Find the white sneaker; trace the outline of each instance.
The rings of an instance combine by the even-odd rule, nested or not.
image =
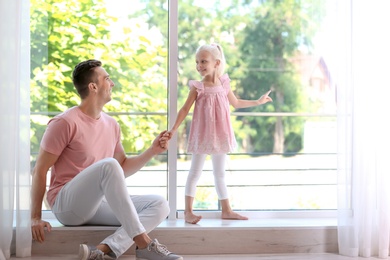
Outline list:
[[[79,251],[79,259],[82,260],[103,260],[104,258],[104,253],[100,250],[93,246],[89,246],[85,244],[80,244]]]
[[[166,246],[161,244],[156,240],[158,239],[153,239],[145,249],[142,249],[136,248],[136,260],[183,260],[183,257],[180,256],[172,253],[168,250]]]

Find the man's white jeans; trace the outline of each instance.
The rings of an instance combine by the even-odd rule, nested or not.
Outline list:
[[[118,162],[112,158],[106,158],[92,165],[81,172],[63,187],[59,193],[52,208],[52,210],[56,217],[63,225],[74,226],[89,224],[90,225],[107,225],[120,226],[115,233],[104,239],[101,243],[107,244],[111,249],[117,258],[127,251],[129,247],[133,244],[134,237],[145,232],[149,232],[159,225],[169,214],[169,207],[166,199],[158,195],[143,195],[137,196],[129,195],[126,186],[123,170]]]

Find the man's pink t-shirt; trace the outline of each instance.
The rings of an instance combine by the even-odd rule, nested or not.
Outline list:
[[[120,128],[115,119],[102,112],[100,119],[93,119],[82,112],[79,107],[72,107],[49,121],[48,126],[42,139],[41,144],[42,149],[59,157],[55,164],[51,167],[51,177],[49,190],[47,194],[47,198],[50,205],[53,206],[57,195],[61,188],[83,170],[94,163],[105,158],[112,158],[114,153],[123,152],[124,150],[120,140]]]

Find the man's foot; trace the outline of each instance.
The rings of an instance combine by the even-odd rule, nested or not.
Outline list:
[[[136,248],[136,260],[183,260],[183,257],[180,256],[172,253],[168,250],[166,246],[161,244],[156,240],[158,239],[153,239],[145,249],[142,249]]]
[[[248,220],[248,217],[243,216],[235,212],[231,211],[232,212],[222,212],[222,219],[239,220]]]
[[[103,260],[104,258],[104,253],[100,250],[93,246],[89,246],[85,244],[80,244],[79,251],[79,259],[82,260]]]
[[[196,215],[191,212],[192,213],[184,213],[185,218],[185,222],[192,224],[195,224],[199,222],[202,218],[202,216],[198,215]]]

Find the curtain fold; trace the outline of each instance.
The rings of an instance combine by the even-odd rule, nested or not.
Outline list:
[[[355,257],[359,256],[366,257],[376,256],[387,259],[389,255],[390,219],[390,169],[389,165],[390,131],[388,108],[390,89],[388,78],[389,70],[388,62],[390,57],[389,52],[390,41],[387,35],[389,20],[390,1],[381,0],[367,1],[359,0],[337,2],[337,21],[338,61],[339,59],[337,96],[338,104],[338,241],[340,254]]]
[[[11,254],[16,254],[17,257],[26,257],[31,255],[30,195],[30,119],[29,102],[30,56],[29,20],[29,0],[0,0],[0,51],[1,55],[0,64],[0,157],[0,210],[0,260],[9,259]]]

